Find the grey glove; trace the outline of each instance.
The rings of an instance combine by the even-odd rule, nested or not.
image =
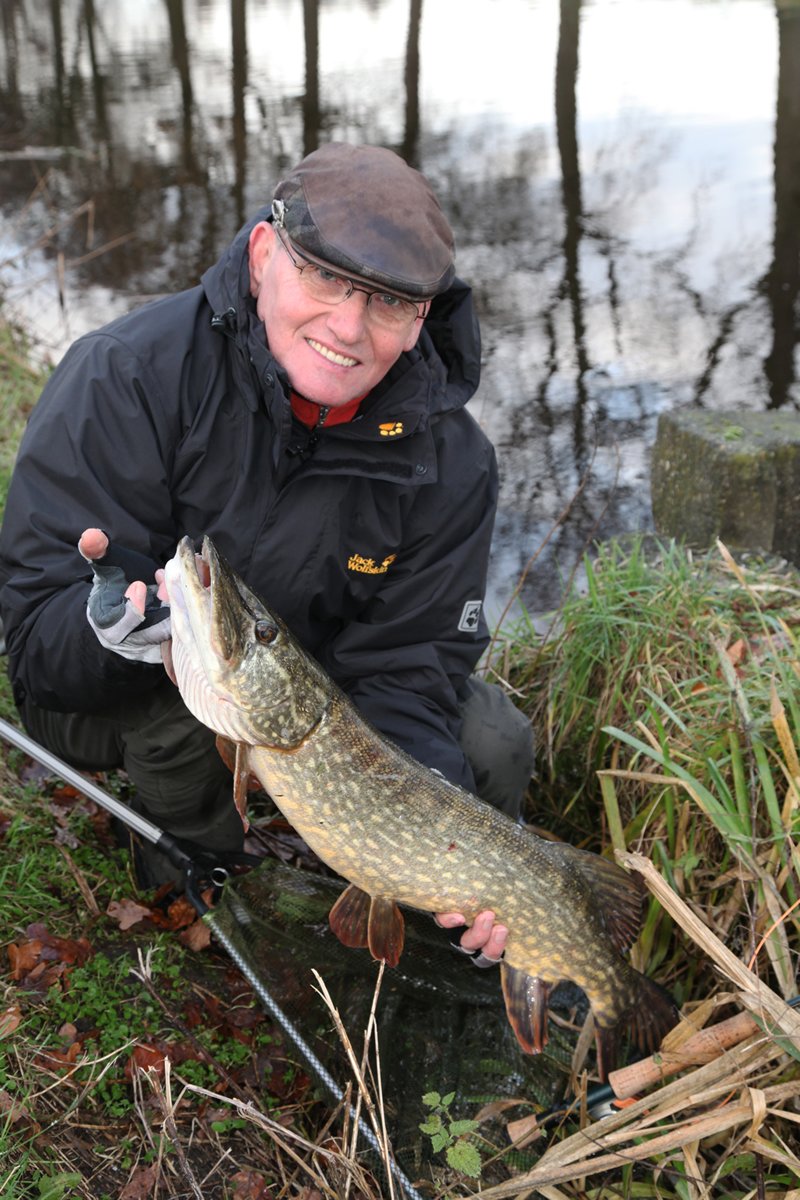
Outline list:
[[[158,565],[144,555],[109,544],[105,534],[106,551],[98,558],[90,558],[81,547],[85,533],[78,545],[81,554],[92,567],[93,581],[87,604],[87,619],[99,641],[104,647],[129,660],[155,664],[162,664],[161,644],[171,638],[170,606],[158,597],[158,585],[154,582],[146,585],[146,597],[143,614],[126,595],[133,581],[146,581],[154,578]]]

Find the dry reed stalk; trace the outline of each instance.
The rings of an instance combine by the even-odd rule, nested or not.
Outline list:
[[[800,1163],[788,1147],[776,1146],[759,1132],[769,1117],[796,1122],[799,1118],[779,1105],[800,1095],[800,1080],[769,1084],[770,1075],[782,1070],[786,1055],[780,1035],[786,1035],[800,1046],[800,1016],[732,954],[663,880],[651,863],[643,855],[617,853],[623,864],[640,872],[663,906],[740,990],[735,996],[754,1016],[757,1032],[690,1074],[665,1085],[652,1094],[549,1147],[532,1170],[509,1181],[477,1193],[484,1200],[520,1197],[532,1188],[545,1195],[543,1188],[678,1151],[693,1174],[693,1193],[701,1200],[709,1192],[703,1179],[692,1169],[700,1142],[729,1133],[752,1151],[797,1171]],[[712,1009],[708,1004],[699,1018],[701,1023]],[[767,1037],[759,1027],[762,1022],[768,1025]],[[775,1038],[769,1027],[780,1031]]]
[[[800,1015],[769,987],[765,984],[720,941],[663,879],[654,866],[643,854],[617,852],[617,858],[622,864],[640,873],[660,904],[713,961],[726,977],[741,989],[739,997],[742,1004],[751,1011],[759,1022],[771,1022],[796,1045],[800,1047]]]
[[[317,981],[318,991],[330,1012],[347,1057],[376,1139],[379,1144],[388,1186],[390,1200],[395,1200],[394,1178],[392,1170],[393,1156],[386,1129],[384,1109],[381,1096],[377,1109],[367,1085],[364,1071],[356,1056],[350,1039],[338,1011],[322,978],[316,970],[312,968],[312,973]],[[381,968],[376,985],[367,1033],[367,1044],[374,1027],[374,1015],[383,972]]]

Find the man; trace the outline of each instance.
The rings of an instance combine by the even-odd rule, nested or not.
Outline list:
[[[426,180],[392,152],[378,147],[329,144],[308,156],[277,185],[272,204],[247,225],[198,287],[144,307],[75,342],[48,382],[22,441],[0,537],[1,602],[15,701],[30,734],[76,766],[93,769],[125,767],[144,815],[176,835],[219,851],[238,849],[243,834],[231,801],[231,778],[213,749],[213,735],[193,719],[162,669],[159,642],[169,637],[168,609],[161,608],[153,576],[183,536],[209,534],[232,565],[279,613],[372,722],[416,758],[516,815],[531,769],[530,730],[501,692],[469,677],[488,639],[481,611],[497,487],[493,449],[463,407],[478,384],[480,343],[469,290],[454,274],[452,233]],[[465,948],[499,958],[505,933],[484,913],[461,940]]]

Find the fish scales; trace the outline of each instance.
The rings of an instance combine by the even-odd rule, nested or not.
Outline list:
[[[368,945],[375,955],[396,963],[402,948],[402,919],[397,903],[430,912],[459,911],[469,920],[488,908],[510,931],[501,970],[508,1017],[523,1048],[531,1053],[545,1045],[547,992],[558,980],[569,979],[586,991],[597,1025],[599,1070],[605,1077],[615,1053],[617,1028],[627,1021],[642,1049],[653,1050],[677,1017],[671,997],[630,965],[622,953],[637,936],[642,917],[639,882],[602,858],[538,836],[405,754],[369,725],[266,605],[245,586],[206,538],[199,571],[191,541],[184,539],[165,573],[172,610],[174,672],[188,707],[207,725],[246,748],[246,764],[312,850],[351,885],[332,909],[331,925],[347,945]]]

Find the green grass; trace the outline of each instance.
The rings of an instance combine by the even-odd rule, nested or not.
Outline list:
[[[646,852],[672,886],[728,945],[785,996],[795,989],[800,945],[798,896],[800,815],[799,579],[796,573],[751,557],[744,568],[716,552],[694,557],[678,546],[634,539],[605,545],[585,565],[585,583],[566,597],[547,639],[536,636],[528,619],[500,631],[494,664],[533,723],[538,749],[538,778],[527,811],[531,823],[594,850],[635,849]],[[23,755],[0,746],[0,926],[6,953],[0,967],[0,1200],[118,1197],[127,1179],[154,1163],[162,1179],[181,1180],[180,1147],[189,1144],[206,1200],[239,1200],[236,1170],[259,1173],[265,1188],[286,1175],[288,1159],[234,1110],[214,1109],[199,1095],[184,1093],[170,1125],[133,1064],[172,1057],[176,1078],[229,1095],[238,1094],[303,1130],[316,1101],[264,1015],[255,1016],[253,996],[220,952],[187,952],[175,929],[154,919],[123,934],[108,914],[109,904],[139,897],[128,861],[93,805],[38,777],[25,781]],[[758,1131],[767,1149],[724,1142],[701,1146],[700,1166],[723,1181],[726,1196],[779,1195],[791,1183],[775,1146],[793,1143],[797,1130],[775,1117]],[[720,981],[709,962],[687,945],[660,907],[651,900],[634,959],[690,1007],[719,991]],[[47,374],[29,366],[25,338],[0,320],[1,508],[19,436]],[[630,1168],[560,1185],[564,1197],[691,1197],[700,1194],[682,1157],[667,1157],[657,1189],[650,1168]],[[797,1103],[797,1064],[788,1059],[777,1068],[788,1091],[783,1107]],[[19,956],[37,940],[52,940],[40,963],[23,963]],[[0,714],[15,719],[5,677],[0,679]],[[462,1177],[441,1195],[462,1197],[471,1189]],[[458,1151],[467,1125],[445,1130]],[[254,1017],[244,1023],[224,1017],[243,1008]],[[150,955],[151,969],[143,980],[139,954]]]

